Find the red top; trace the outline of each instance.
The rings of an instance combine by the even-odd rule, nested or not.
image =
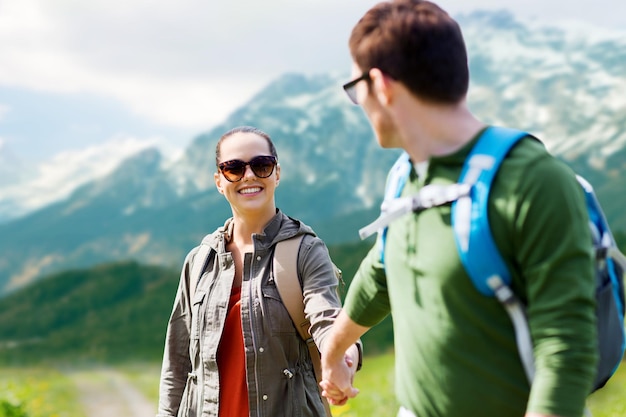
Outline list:
[[[245,353],[241,320],[241,286],[232,289],[224,328],[217,353],[217,362],[220,383],[219,408],[219,417],[249,417],[248,395],[246,378]]]

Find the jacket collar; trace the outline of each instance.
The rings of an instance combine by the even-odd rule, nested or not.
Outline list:
[[[286,215],[281,211],[278,208],[275,215],[265,227],[262,233],[256,234],[253,237],[256,249],[268,249],[276,243],[280,241],[288,239],[301,234],[308,234],[315,235],[312,229],[300,221]],[[230,239],[234,225],[232,216],[226,220],[225,223],[212,233],[204,237],[201,244],[207,244],[219,253],[225,252],[225,245]]]

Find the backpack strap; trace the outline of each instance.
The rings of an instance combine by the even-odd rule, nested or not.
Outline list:
[[[528,379],[531,385],[535,374],[533,347],[524,306],[510,288],[511,275],[494,241],[488,219],[488,199],[492,183],[502,162],[515,144],[528,133],[517,130],[491,126],[484,131],[467,157],[459,179],[460,183],[469,184],[472,188],[471,194],[460,198],[452,203],[451,220],[458,252],[465,269],[477,290],[484,295],[496,297],[506,310],[514,326],[518,351]]]
[[[398,199],[407,180],[410,175],[411,165],[410,157],[407,152],[402,152],[394,163],[387,175],[384,196],[380,216],[373,222],[359,230],[360,239],[364,239],[378,232],[378,239],[377,243],[380,255],[380,261],[384,266],[384,250],[386,241],[387,225],[395,219],[411,211],[412,209],[410,201],[399,202]]]
[[[626,257],[619,250],[609,227],[608,221],[605,216],[591,184],[581,176],[577,174],[576,178],[584,190],[587,209],[590,219],[590,225],[592,232],[593,242],[596,249],[596,259],[612,259],[622,270],[626,271]]]
[[[420,189],[418,193],[410,196],[384,200],[381,206],[381,213],[378,218],[368,225],[359,230],[360,238],[364,239],[375,233],[379,233],[378,247],[381,255],[380,260],[384,265],[384,250],[388,225],[396,219],[412,212],[418,212],[430,208],[450,203],[459,199],[460,197],[469,195],[471,189],[471,185],[460,183],[446,185],[440,185],[432,184],[426,185]]]
[[[273,265],[274,279],[280,296],[301,338],[306,342],[312,361],[316,378],[326,413],[328,417],[332,416],[329,404],[326,398],[321,395],[321,388],[318,383],[321,382],[321,364],[320,353],[310,333],[310,322],[306,318],[304,312],[304,299],[300,283],[298,278],[297,263],[299,248],[304,235],[300,235],[277,243],[275,247]]]
[[[615,372],[622,362],[626,346],[626,330],[624,326],[625,304],[624,283],[623,278],[626,271],[626,258],[620,251],[610,230],[609,225],[591,184],[577,174],[577,180],[584,190],[586,203],[596,260],[596,307],[597,323],[600,358],[597,375],[594,385],[594,391],[602,387]]]
[[[411,162],[408,154],[404,151],[393,165],[387,177],[385,192],[380,215],[376,220],[359,230],[360,238],[364,239],[378,232],[379,237],[377,243],[380,254],[380,261],[384,266],[384,250],[388,225],[396,219],[409,213],[418,211],[452,202],[465,195],[469,195],[470,186],[466,184],[455,184],[444,186],[430,184],[425,186],[415,195],[404,197],[400,196],[411,171]]]
[[[495,275],[500,277],[504,284],[509,285],[511,280],[511,275],[493,239],[488,218],[488,199],[493,180],[502,162],[511,149],[521,139],[529,134],[517,130],[498,127],[489,127],[481,136],[467,157],[459,179],[460,183],[469,184],[472,188],[471,195],[464,196],[453,202],[451,220],[458,251],[464,266],[475,286],[483,295],[493,296],[494,292],[487,282],[488,278]],[[472,249],[478,249],[481,255],[469,254]]]
[[[410,157],[407,152],[402,152],[392,167],[387,177],[384,197],[384,201],[388,201],[399,198],[410,174],[411,166]],[[384,266],[384,251],[387,229],[384,225],[379,232],[380,240],[378,241],[381,262]]]

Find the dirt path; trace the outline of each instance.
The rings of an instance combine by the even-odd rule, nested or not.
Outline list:
[[[132,385],[122,373],[112,369],[99,369],[86,371],[78,371],[71,374],[79,391],[80,398],[88,417],[154,417],[156,413],[156,405],[149,400],[136,388]]]

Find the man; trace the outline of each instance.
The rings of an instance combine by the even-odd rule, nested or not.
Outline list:
[[[512,288],[525,304],[533,346],[535,376],[531,388],[519,357],[512,322],[496,299],[479,294],[461,263],[450,224],[450,204],[403,216],[387,228],[384,266],[376,244],[361,264],[348,291],[344,307],[322,352],[324,393],[332,403],[342,403],[357,394],[343,360],[343,353],[359,337],[391,312],[393,318],[396,367],[395,391],[401,407],[399,416],[440,417],[530,417],[549,416],[580,417],[594,377],[596,363],[593,264],[583,195],[572,171],[548,153],[540,142],[528,136],[518,142],[503,162],[492,187],[489,200],[489,221],[496,244],[512,274]],[[459,26],[447,13],[431,2],[418,0],[397,0],[375,4],[354,27],[349,42],[353,62],[352,81],[343,86],[352,100],[364,109],[381,147],[404,149],[414,165],[403,191],[404,196],[415,194],[426,184],[455,184],[469,152],[487,126],[468,111],[466,101],[469,79],[466,50]]]

